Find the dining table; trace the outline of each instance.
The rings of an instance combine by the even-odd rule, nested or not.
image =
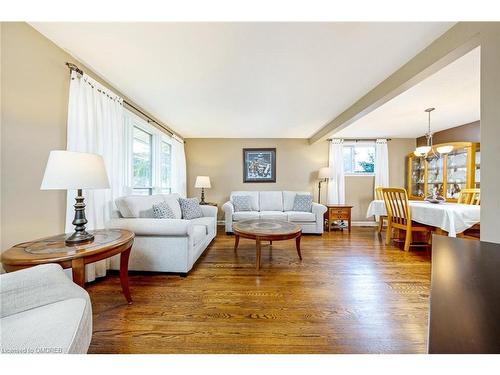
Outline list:
[[[419,223],[435,227],[447,232],[449,237],[456,237],[456,235],[465,231],[480,222],[480,206],[448,202],[440,203],[434,203],[423,201],[410,200],[409,203],[412,220]],[[369,205],[366,216],[368,218],[373,216],[378,217],[387,215],[384,200],[373,200]]]

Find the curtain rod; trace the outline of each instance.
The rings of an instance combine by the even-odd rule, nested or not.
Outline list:
[[[164,130],[168,132],[171,136],[178,138],[179,141],[184,142],[184,139],[162,124],[158,122],[145,113],[140,109],[135,106],[131,103],[124,99],[123,98],[123,103],[134,110],[139,113],[143,116],[149,121],[147,122],[152,122],[156,124]],[[70,70],[71,71],[72,70],[81,75],[83,75],[84,72],[76,65],[72,63],[68,62],[66,62],[66,64]]]
[[[371,141],[376,142],[377,140],[378,139],[384,139],[388,141],[390,141],[393,139],[389,138],[384,138],[368,139],[369,138],[363,139],[359,139],[341,138],[328,138],[327,141],[331,141],[334,139],[341,139],[345,141],[361,142],[366,141]]]

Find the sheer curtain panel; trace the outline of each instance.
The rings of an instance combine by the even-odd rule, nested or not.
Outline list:
[[[343,139],[332,139],[330,143],[329,154],[329,166],[332,172],[332,178],[329,179],[328,188],[328,195],[327,200],[329,204],[345,204],[345,190],[344,171],[343,148]]]
[[[387,139],[377,139],[375,146],[375,169],[374,167],[375,174],[375,182],[374,187],[389,187],[389,167],[388,152]]]
[[[181,195],[181,197],[186,197],[187,192],[186,185],[186,163],[184,143],[183,140],[177,138],[173,135],[171,144],[172,148],[172,193],[177,193]]]
[[[125,195],[125,181],[124,176],[125,168],[123,99],[90,77],[85,74],[81,75],[72,70],[70,84],[67,135],[67,150],[100,154],[104,160],[110,184],[110,189],[84,191],[86,207],[87,229],[97,229],[104,228],[114,209],[114,200],[120,196]],[[92,281],[97,277],[105,276],[110,260],[104,260],[86,266],[86,281]],[[74,227],[71,223],[73,219],[76,191],[68,191],[67,198],[66,232],[72,232]]]

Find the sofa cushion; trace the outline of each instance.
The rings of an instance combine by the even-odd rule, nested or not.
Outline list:
[[[115,200],[115,203],[122,217],[127,218],[154,218],[153,205],[158,204],[165,201],[170,207],[175,216],[175,219],[181,219],[181,212],[178,200],[180,195],[176,194],[158,194],[147,196],[133,195],[120,197]]]
[[[163,195],[165,202],[169,205],[173,212],[175,217],[173,218],[177,219],[181,219],[182,218],[182,214],[179,201],[180,195],[176,193],[172,193],[174,194],[165,194]]]
[[[251,196],[241,195],[238,195],[234,196],[232,201],[234,208],[235,212],[250,211],[252,211],[252,198]]]
[[[203,217],[199,218],[191,219],[190,222],[194,225],[201,225],[205,227],[206,229],[206,234],[210,234],[215,226],[215,217]]]
[[[201,242],[207,237],[207,233],[206,228],[204,225],[194,225],[193,230],[193,242],[195,246]]]
[[[259,219],[259,212],[255,211],[248,211],[246,212],[235,212],[233,215],[233,221],[238,221],[254,219]]]
[[[198,198],[179,198],[179,202],[182,214],[182,218],[188,220],[203,217],[203,214],[201,208],[199,204]]]
[[[287,215],[285,212],[279,211],[261,211],[260,214],[260,218],[263,219],[267,219],[282,220],[286,221],[287,219]]]
[[[310,212],[312,211],[312,196],[308,194],[307,195],[297,194],[295,197],[294,202],[293,211]]]
[[[283,205],[284,211],[292,211],[293,209],[294,202],[296,194],[306,195],[310,195],[310,193],[308,192],[287,191],[283,191]]]
[[[282,191],[261,191],[259,194],[259,201],[260,211],[283,211],[283,196]]]
[[[120,197],[115,200],[116,205],[119,210],[121,215],[125,218],[154,218],[153,209],[153,205],[166,201],[165,200],[163,195],[135,196],[131,195],[131,196]]]
[[[317,219],[316,218],[314,214],[310,212],[294,211],[287,211],[286,213],[288,217],[288,221],[295,222],[313,222]]]
[[[259,211],[259,192],[257,191],[233,191],[230,196],[230,200],[233,201],[233,197],[236,196],[240,196],[242,195],[247,196],[251,196],[252,198],[252,209],[256,211]]]
[[[155,218],[160,219],[175,219],[175,215],[173,211],[170,207],[167,202],[163,201],[161,202],[153,205],[153,213]]]

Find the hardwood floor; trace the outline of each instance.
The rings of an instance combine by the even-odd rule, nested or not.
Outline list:
[[[262,265],[260,271],[255,271],[255,242],[241,238],[237,254],[233,253],[234,237],[220,234],[199,260],[186,279],[176,275],[152,273],[130,273],[130,288],[134,303],[128,306],[120,291],[120,280],[118,274],[112,274],[87,286],[93,303],[94,333],[89,352],[94,353],[426,353],[430,275],[430,252],[421,250],[405,252],[393,246],[385,246],[373,228],[354,227],[351,234],[339,232],[326,233],[322,236],[304,235],[302,239],[303,262],[298,260],[294,241],[273,242],[272,249],[265,245],[262,250]]]

